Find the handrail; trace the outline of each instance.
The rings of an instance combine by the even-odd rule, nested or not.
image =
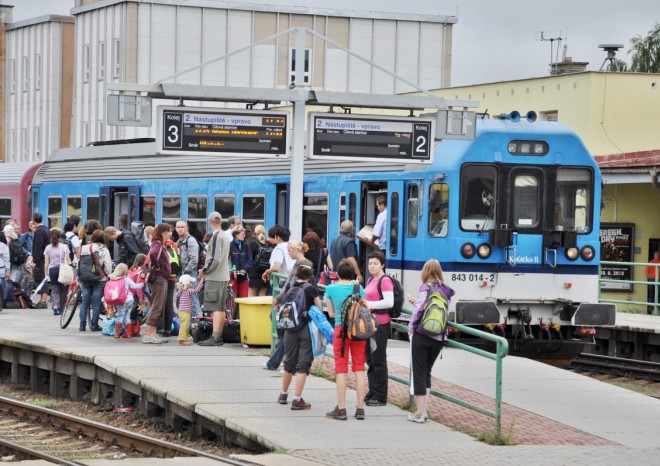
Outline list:
[[[601,261],[599,265],[599,302],[645,305],[656,309],[656,314],[660,309],[660,264],[653,264],[646,262],[628,262],[606,261]],[[646,287],[653,285],[655,288],[653,297],[654,301],[635,301],[628,299],[613,299],[602,295],[603,291],[618,291],[616,290],[602,290],[601,285],[605,283],[628,284],[632,285],[637,284]],[[634,266],[646,268],[650,266],[656,268],[655,280],[649,282],[648,279],[643,281],[639,280],[630,280],[607,278],[603,278],[602,273],[602,265],[611,266]]]
[[[496,353],[491,353],[450,339],[446,342],[448,346],[458,348],[495,361],[496,367],[495,410],[490,410],[433,389],[430,394],[455,404],[494,418],[495,422],[495,436],[501,436],[502,392],[502,359],[507,356],[509,348],[507,339],[454,322],[447,322],[448,326],[458,331],[472,335],[496,343]],[[281,292],[281,285],[288,276],[277,273],[272,273],[270,279],[274,297]],[[273,307],[271,311],[272,333],[271,353],[275,351],[275,342],[277,338],[276,319],[275,310]],[[409,386],[411,376],[407,379],[388,373],[388,378]],[[408,326],[392,321],[390,326],[407,333]],[[412,311],[403,308],[402,313],[412,316]],[[332,353],[327,352],[325,356],[334,357]],[[325,288],[320,284],[318,288]],[[413,368],[410,367],[410,374]]]

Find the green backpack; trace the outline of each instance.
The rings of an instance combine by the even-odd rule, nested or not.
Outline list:
[[[419,327],[422,333],[432,336],[437,336],[442,335],[445,331],[447,322],[448,306],[448,299],[443,293],[431,285],[428,285],[430,289],[425,302],[423,313]]]

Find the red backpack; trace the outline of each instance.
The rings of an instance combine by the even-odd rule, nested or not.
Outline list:
[[[107,281],[105,285],[104,292],[104,297],[107,304],[113,305],[124,304],[127,298],[126,289],[126,284],[124,278],[114,278]]]

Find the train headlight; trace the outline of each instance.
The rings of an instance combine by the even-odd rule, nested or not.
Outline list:
[[[469,259],[475,256],[476,249],[473,243],[465,243],[461,248],[461,253],[464,258]]]
[[[489,257],[492,251],[491,247],[488,243],[484,243],[480,245],[479,245],[477,249],[477,253],[480,258],[485,259]]]
[[[574,247],[569,247],[571,248],[566,248],[565,253],[566,258],[569,260],[573,261],[577,259],[579,255],[579,251],[578,249]]]
[[[595,256],[595,249],[591,246],[586,246],[582,248],[581,252],[581,256],[583,260],[587,261],[591,261]]]

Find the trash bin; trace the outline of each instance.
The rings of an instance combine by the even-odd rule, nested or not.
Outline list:
[[[272,329],[270,315],[272,307],[272,296],[259,296],[257,297],[239,298],[235,299],[239,306],[241,343],[252,345],[257,345],[270,346]]]

